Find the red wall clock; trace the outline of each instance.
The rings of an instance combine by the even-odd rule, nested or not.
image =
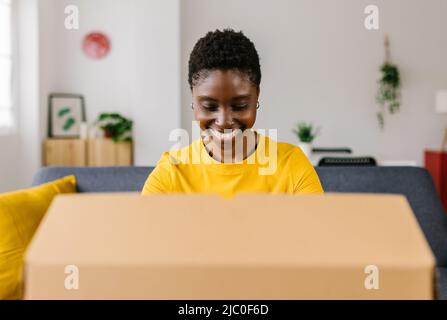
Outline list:
[[[109,38],[103,33],[99,32],[91,32],[85,36],[83,41],[82,48],[84,52],[89,58],[96,59],[100,59],[105,57],[109,53],[111,46]]]

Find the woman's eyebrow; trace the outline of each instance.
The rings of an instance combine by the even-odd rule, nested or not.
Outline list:
[[[246,95],[239,95],[235,97],[232,98],[232,100],[239,100],[248,99],[252,96],[248,94],[244,94]]]
[[[202,101],[208,101],[217,102],[217,100],[208,96],[198,96],[198,99]]]

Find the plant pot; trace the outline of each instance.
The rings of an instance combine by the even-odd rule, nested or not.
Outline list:
[[[112,136],[113,136],[111,131],[107,129],[103,129],[105,139],[106,138],[112,138]]]
[[[306,156],[307,156],[309,159],[312,153],[312,143],[300,142],[298,145]]]

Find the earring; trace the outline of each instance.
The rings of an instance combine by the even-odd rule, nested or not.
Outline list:
[[[191,109],[194,109],[193,104],[192,102],[191,105]]]
[[[256,109],[259,109],[260,105],[259,101],[258,100]]]

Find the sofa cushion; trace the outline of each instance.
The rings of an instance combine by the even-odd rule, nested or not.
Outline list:
[[[21,298],[22,294],[21,290],[22,288],[21,284],[23,261],[23,255],[35,231],[53,199],[57,194],[66,193],[73,193],[76,189],[75,185],[76,181],[74,176],[69,176],[56,181],[33,188],[6,193],[0,195],[0,299],[16,299]]]
[[[35,174],[32,185],[37,185],[54,180],[69,174],[75,175],[77,179],[77,192],[137,192],[141,191],[145,182],[153,167],[66,167],[50,166],[42,168]]]
[[[447,300],[447,268],[440,268],[436,269],[438,270],[438,299],[443,300]]]
[[[413,211],[437,260],[437,266],[447,267],[447,218],[431,178],[426,169],[417,167],[317,167],[316,169],[325,191],[342,192],[381,193],[402,194],[406,196]]]

